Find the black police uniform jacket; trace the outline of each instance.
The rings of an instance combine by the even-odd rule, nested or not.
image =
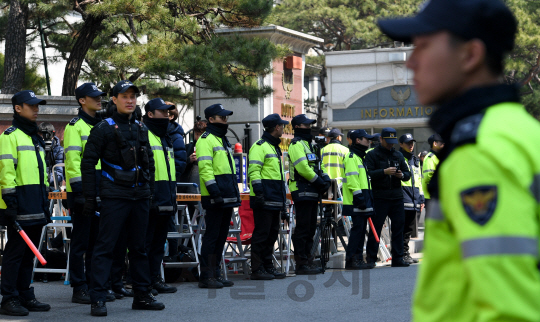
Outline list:
[[[113,198],[135,200],[149,198],[153,195],[154,187],[155,171],[153,154],[149,143],[147,127],[133,118],[129,119],[127,115],[119,113],[115,111],[110,119],[106,119],[97,124],[91,131],[84,151],[81,163],[81,171],[83,192],[84,198],[95,198],[97,194],[95,165],[101,160],[102,174],[100,186],[100,199]]]
[[[403,199],[403,192],[400,180],[407,181],[410,179],[411,174],[404,158],[402,154],[393,148],[389,150],[381,146],[378,146],[366,154],[364,165],[368,168],[368,174],[371,179],[371,185],[374,198],[385,199]],[[390,167],[396,167],[404,174],[401,180],[393,175],[384,175],[384,169],[389,168]]]

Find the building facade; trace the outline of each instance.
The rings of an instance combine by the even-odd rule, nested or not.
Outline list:
[[[405,133],[412,133],[417,143],[415,148],[416,154],[424,150],[429,151],[428,138],[433,133],[427,123],[434,110],[432,106],[422,106],[418,103],[412,80],[413,76],[412,72],[406,68],[405,63],[412,50],[411,46],[402,48],[379,49],[333,52],[326,54],[326,64],[328,71],[328,107],[327,114],[329,126],[339,128],[345,131],[357,129],[364,129],[370,133],[380,133],[383,127],[392,127],[396,129],[399,137]]]

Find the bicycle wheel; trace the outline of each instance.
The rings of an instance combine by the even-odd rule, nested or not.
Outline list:
[[[324,264],[324,268],[328,262],[330,258],[331,243],[332,231],[332,227],[330,223],[328,221],[328,223],[324,225],[322,233],[321,242],[321,264]]]

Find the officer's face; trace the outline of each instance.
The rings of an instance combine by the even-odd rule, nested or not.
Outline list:
[[[79,103],[80,102],[82,106],[91,111],[97,111],[101,110],[102,105],[101,102],[101,96],[93,97],[86,96],[84,97],[79,99]]]
[[[394,144],[388,143],[385,139],[381,137],[380,140],[382,146],[387,149],[390,150],[393,148]]]
[[[113,102],[116,104],[118,112],[122,114],[131,114],[134,112],[136,105],[136,101],[137,99],[135,90],[133,88],[129,88],[126,92],[122,93],[119,93],[118,96],[113,96]]]
[[[447,31],[442,31],[433,34],[413,37],[413,42],[415,47],[406,64],[414,73],[413,79],[419,102],[423,105],[428,105],[441,103],[459,94],[465,83],[467,75],[463,67],[467,58],[467,53],[461,46],[453,46],[450,41],[452,37]]]
[[[364,137],[360,138],[357,138],[356,140],[356,144],[358,144],[362,145],[366,147],[370,146],[368,145],[370,144],[368,139]]]
[[[222,116],[216,115],[214,116],[209,118],[210,123],[214,123],[227,124],[228,118],[228,116]]]
[[[413,151],[414,147],[414,141],[409,141],[411,142],[404,143],[400,143],[400,147],[407,152],[411,153]]]
[[[296,128],[307,129],[311,128],[311,125],[309,124],[300,124],[295,126]]]
[[[148,117],[151,118],[169,118],[169,115],[168,110],[156,110],[152,112],[148,112]]]
[[[37,104],[33,105],[29,105],[29,104],[24,103],[21,105],[15,105],[15,110],[20,116],[25,118],[33,122],[35,122],[37,119],[39,111],[39,105]]]
[[[276,126],[276,130],[279,138],[280,137],[283,135],[285,125],[284,124],[280,124]]]

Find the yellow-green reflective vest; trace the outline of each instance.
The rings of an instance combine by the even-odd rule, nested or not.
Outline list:
[[[290,163],[290,180],[289,189],[291,192],[293,199],[302,201],[303,200],[318,200],[318,190],[312,186],[319,176],[315,173],[316,165],[316,155],[314,154],[309,142],[296,138],[292,140],[288,150],[288,155]],[[327,173],[327,171],[321,161],[321,169],[323,173]]]
[[[430,199],[430,196],[427,188],[430,181],[439,163],[439,159],[433,152],[429,152],[424,159],[423,165],[423,169],[422,174],[423,174],[422,181],[422,186],[424,193],[425,199]]]
[[[344,215],[348,216],[361,214],[365,216],[370,216],[373,211],[373,198],[369,183],[369,179],[367,174],[367,170],[364,166],[362,158],[352,152],[351,151],[344,160],[345,172],[345,177],[343,181],[343,207]],[[363,197],[366,204],[366,209],[362,210],[358,208],[353,208],[353,197],[358,194],[362,194]]]
[[[327,170],[328,175],[331,179],[344,178],[345,176],[345,171],[344,161],[345,157],[349,154],[349,149],[341,144],[339,143],[330,143],[321,150],[322,162]]]
[[[87,123],[83,119],[76,117],[69,122],[68,126],[66,126],[64,134],[64,144],[66,180],[66,192],[75,192],[77,193],[82,192],[81,169],[81,162],[83,155],[84,149],[93,126]],[[101,170],[101,162],[99,160],[95,170]],[[96,177],[101,177],[99,173]]]
[[[198,162],[201,190],[201,202],[204,208],[211,207],[214,202],[208,189],[211,185],[216,184],[211,189],[216,188],[218,192],[224,201],[224,207],[236,207],[240,205],[240,197],[234,163],[232,150],[230,146],[224,147],[223,143],[221,138],[207,131],[197,140],[196,147],[196,154]]]
[[[249,159],[248,176],[250,180],[250,196],[255,196],[256,192],[262,191],[265,202],[264,204],[266,209],[275,210],[280,210],[284,207],[286,200],[285,176],[281,160],[281,156],[273,145],[262,139],[253,144],[250,149],[249,154]]]
[[[413,306],[413,322],[435,322],[540,321],[540,274],[538,268],[539,261],[540,207],[540,161],[537,141],[540,136],[540,124],[527,113],[522,105],[517,103],[501,103],[488,108],[476,129],[476,143],[465,143],[457,146],[440,166],[438,182],[439,199],[431,199],[426,223],[424,258],[420,266]]]
[[[412,154],[408,160],[405,156],[406,151],[401,151],[405,158],[407,164],[411,173],[411,178],[407,181],[402,181],[404,207],[405,210],[413,210],[420,211],[421,207],[419,206],[425,202],[423,189],[422,184],[422,175],[420,165],[420,160]]]
[[[149,130],[148,132],[149,142],[153,153],[155,169],[155,186],[153,200],[154,205],[158,206],[159,212],[160,214],[171,215],[176,211],[176,177],[173,147],[166,142]]]
[[[22,226],[36,224],[44,224],[48,215],[49,201],[47,196],[49,184],[47,178],[45,158],[45,152],[43,147],[33,143],[32,138],[16,127],[10,127],[0,135],[0,187],[2,195],[15,195],[17,200],[18,212],[16,219]],[[0,212],[8,207],[3,199],[0,199]]]

